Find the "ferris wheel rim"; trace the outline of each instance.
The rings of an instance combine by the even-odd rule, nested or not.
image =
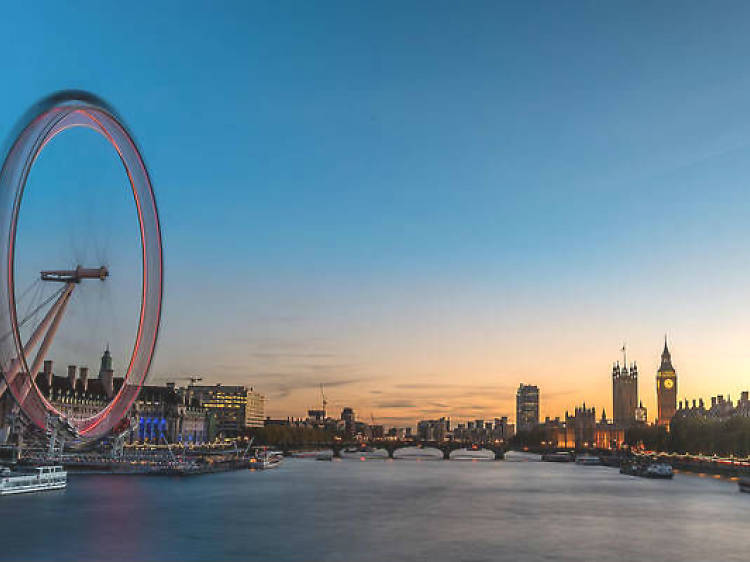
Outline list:
[[[88,92],[74,90],[55,93],[33,106],[20,121],[0,172],[0,189],[16,187],[7,235],[9,244],[0,250],[8,253],[0,268],[7,268],[5,279],[9,319],[16,353],[26,374],[30,371],[19,328],[15,287],[15,242],[21,203],[29,174],[37,157],[49,141],[68,128],[87,127],[102,135],[115,148],[126,171],[136,205],[140,232],[143,279],[141,289],[141,302],[137,333],[123,383],[106,406],[91,416],[76,420],[76,429],[82,437],[96,437],[106,434],[130,409],[146,379],[152,362],[159,330],[163,295],[163,263],[161,229],[153,186],[143,157],[132,135],[112,107],[100,98]],[[39,414],[67,417],[50,403],[43,395],[36,384],[36,373],[30,374],[30,385],[44,411],[35,411],[33,416],[26,408],[25,399],[19,401],[12,381],[8,381],[3,368],[3,378],[22,409],[40,428],[43,422]]]

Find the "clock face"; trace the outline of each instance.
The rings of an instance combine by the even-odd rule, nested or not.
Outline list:
[[[664,380],[664,387],[667,389],[671,389],[674,385],[674,383],[672,379],[668,379]]]

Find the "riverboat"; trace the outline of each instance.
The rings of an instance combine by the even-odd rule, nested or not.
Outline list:
[[[673,470],[671,465],[665,463],[655,462],[646,463],[626,462],[621,465],[620,472],[623,474],[648,478],[661,479],[669,479],[673,478]]]
[[[740,492],[749,493],[750,493],[750,477],[741,477],[738,482]]]
[[[29,471],[12,471],[6,467],[0,468],[0,495],[5,495],[63,489],[67,486],[67,473],[62,466],[42,466],[36,467]]]
[[[332,461],[334,455],[333,450],[329,449],[325,450],[319,451],[318,452],[316,456],[316,460],[325,461]]]
[[[622,457],[615,455],[603,455],[599,457],[602,465],[610,467],[614,467],[619,468],[623,461]]]
[[[257,469],[271,469],[280,466],[283,459],[283,453],[279,451],[261,450],[257,450],[255,457],[251,461],[250,467]]]
[[[342,459],[359,460],[363,461],[366,460],[385,460],[389,458],[388,451],[381,448],[375,448],[367,446],[363,446],[359,447],[348,447],[340,451],[339,455]]]
[[[580,455],[576,457],[575,462],[576,464],[586,466],[597,466],[602,464],[602,463],[599,457],[590,455]]]
[[[547,462],[574,462],[574,457],[571,452],[563,451],[557,451],[543,454],[540,460]]]

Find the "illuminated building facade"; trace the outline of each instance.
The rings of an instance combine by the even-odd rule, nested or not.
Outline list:
[[[567,413],[564,422],[557,418],[553,420],[547,420],[544,425],[546,445],[555,448],[576,449],[595,448],[604,449],[619,448],[625,442],[625,429],[606,419],[604,411],[599,421],[596,420],[595,408],[587,408],[584,403],[581,408],[576,408],[573,415]]]
[[[264,407],[265,405],[265,396],[255,391],[251,387],[247,394],[247,400],[245,422],[245,427],[264,427],[265,413]]]
[[[534,385],[526,385],[521,383],[517,391],[516,400],[516,426],[519,431],[527,431],[539,424],[539,388]]]
[[[643,405],[642,403],[639,403],[639,407],[635,411],[635,420],[636,424],[646,424],[648,419],[647,409]]]
[[[246,427],[248,419],[248,389],[243,386],[224,386],[219,383],[214,386],[190,385],[184,389],[187,404],[204,408],[214,416],[215,429],[219,437],[235,437],[241,435]],[[257,401],[254,406],[255,409],[250,418],[256,423],[258,408]],[[259,426],[263,426],[263,416],[261,409]],[[262,396],[259,400],[262,408]]]
[[[661,364],[657,372],[656,380],[657,392],[657,405],[658,409],[657,424],[661,426],[668,426],[677,409],[677,375],[671,361],[671,357],[665,336],[664,349],[661,358]]]
[[[205,408],[191,405],[186,403],[184,398],[175,388],[174,383],[169,383],[165,386],[144,386],[134,404],[132,414],[136,421],[136,426],[131,433],[131,440],[143,443],[173,443],[200,444],[212,441],[214,437],[212,413]]]

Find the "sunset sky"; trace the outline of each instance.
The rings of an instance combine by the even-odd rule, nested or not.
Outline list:
[[[738,394],[750,386],[750,44],[748,4],[723,2],[722,8],[694,2],[490,3],[309,2],[197,4],[178,2],[127,8],[93,2],[61,5],[55,16],[14,2],[5,7],[0,26],[4,87],[0,93],[0,136],[9,135],[15,122],[34,101],[58,89],[79,88],[97,93],[117,108],[134,133],[149,165],[163,222],[166,280],[163,325],[151,381],[199,375],[204,383],[247,384],[268,395],[267,415],[298,417],[320,402],[319,384],[324,383],[331,410],[351,405],[361,418],[391,425],[413,425],[416,419],[450,416],[455,422],[514,414],[514,396],[520,381],[541,386],[541,415],[560,416],[583,401],[611,415],[611,368],[624,342],[640,369],[640,397],[655,418],[655,376],[666,332],[677,372],[679,399]],[[89,216],[105,220],[111,261],[122,259],[133,242],[125,179],[105,142],[59,138],[32,173],[26,210],[29,223],[28,256],[41,255],[43,245],[56,256],[84,235],[67,233],[46,244],[39,216],[55,215],[60,194],[77,188],[90,195],[106,185],[113,198],[93,202]],[[127,319],[129,307],[121,291],[110,290],[111,310]],[[92,329],[87,361],[95,363],[104,338]],[[60,349],[60,363],[79,360],[72,344]],[[116,368],[123,368],[128,346],[115,344]],[[59,27],[72,39],[60,43]]]

